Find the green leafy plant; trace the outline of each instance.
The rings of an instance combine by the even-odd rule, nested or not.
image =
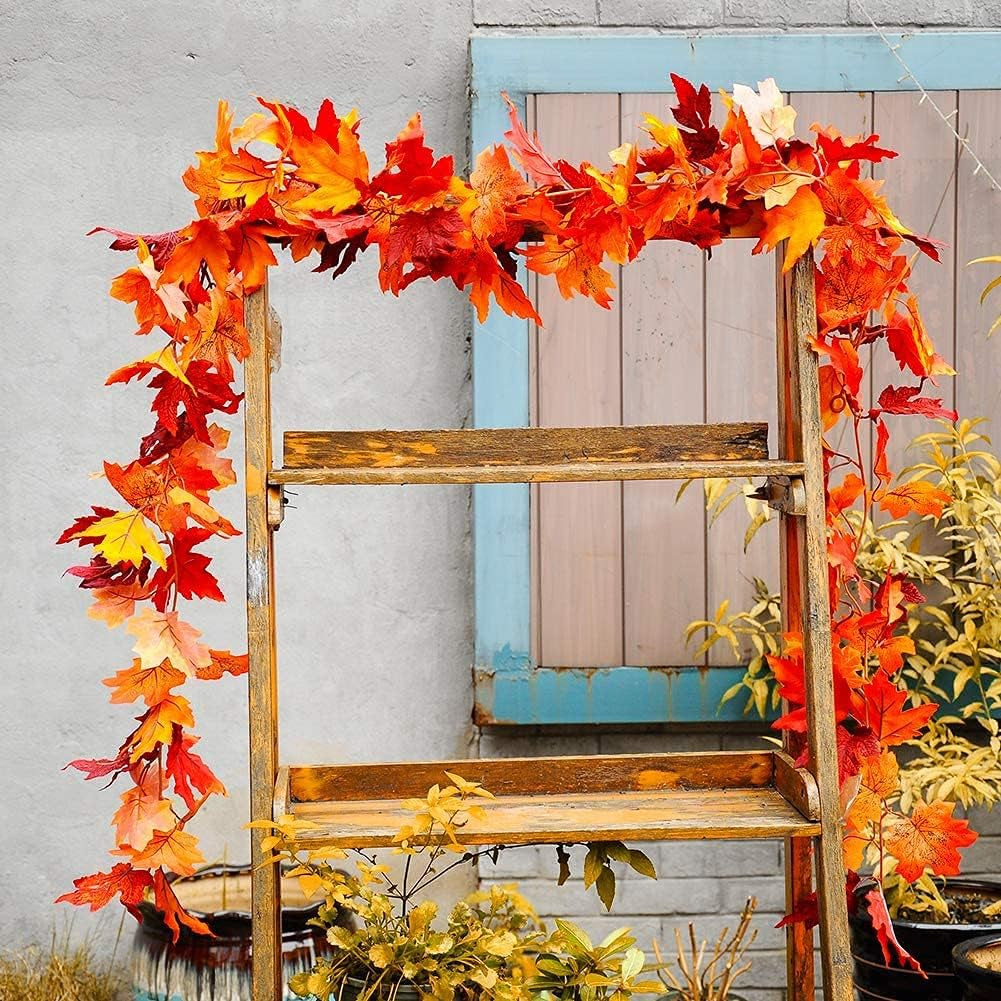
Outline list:
[[[664,963],[658,944],[653,943],[658,962],[658,977],[669,990],[668,998],[672,1001],[729,1001],[733,998],[732,989],[737,979],[751,968],[751,962],[744,957],[756,937],[756,931],[750,931],[750,923],[756,907],[756,899],[750,896],[745,904],[735,931],[731,935],[728,927],[724,927],[713,945],[711,954],[707,957],[708,942],[697,942],[693,923],[688,923],[687,944],[679,928],[675,928],[676,956],[674,963],[677,973],[672,970],[670,964]]]
[[[634,994],[658,993],[663,988],[657,979],[640,979],[647,970],[643,952],[637,948],[628,928],[620,928],[611,933],[596,947],[583,929],[568,921],[556,919],[557,930],[536,958],[537,975],[526,984],[530,994],[541,1001],[627,1001]]]
[[[462,830],[471,820],[482,819],[492,794],[480,785],[446,771],[449,785],[432,785],[425,797],[402,801],[413,818],[396,832],[394,853],[405,857],[401,877],[373,855],[357,848],[350,851],[356,871],[352,874],[334,865],[350,855],[341,849],[303,850],[295,843],[298,835],[318,825],[286,815],[276,823],[254,822],[272,832],[262,841],[266,865],[278,861],[292,866],[287,875],[298,878],[305,894],[324,898],[316,923],[325,929],[334,954],[292,979],[291,988],[301,996],[311,995],[321,999],[355,997],[360,1001],[393,1001],[403,984],[412,986],[425,1000],[477,999],[486,992],[498,1001],[528,1001],[530,993],[526,984],[532,968],[530,957],[546,943],[545,930],[529,902],[512,888],[496,887],[470,895],[454,906],[442,925],[436,925],[438,906],[421,895],[450,870],[512,849],[501,845],[472,851],[462,843]],[[590,844],[584,862],[584,885],[594,887],[606,907],[610,907],[616,890],[612,861],[623,862],[638,872],[655,879],[656,873],[649,857],[616,841]],[[560,884],[570,877],[570,846],[557,845]],[[344,912],[354,915],[356,928],[345,928],[339,920]]]

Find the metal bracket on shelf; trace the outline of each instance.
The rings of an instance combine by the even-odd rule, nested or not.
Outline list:
[[[284,517],[284,510],[288,503],[283,486],[271,483],[267,487],[267,518],[269,527],[275,532],[279,529]]]
[[[806,501],[804,484],[801,477],[793,477],[782,475],[774,475],[768,477],[763,485],[749,495],[758,500],[765,501],[769,507],[787,515],[802,516],[806,514]]]

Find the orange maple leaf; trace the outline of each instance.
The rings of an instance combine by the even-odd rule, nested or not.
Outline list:
[[[507,228],[506,208],[519,197],[528,193],[529,189],[522,175],[511,166],[506,150],[501,146],[496,146],[480,153],[470,179],[470,183],[476,196],[476,204],[471,216],[471,228],[475,237],[487,240],[493,236],[503,234]]]
[[[888,512],[894,518],[902,518],[909,514],[941,516],[944,507],[951,499],[947,492],[923,480],[915,480],[910,482],[897,485],[891,489],[878,490],[875,497],[881,510]]]
[[[213,934],[210,928],[203,922],[184,910],[162,870],[157,870],[152,877],[155,904],[164,916],[164,922],[171,931],[174,944],[179,938],[181,923],[197,934],[208,936]]]
[[[763,225],[759,241],[751,252],[758,255],[764,248],[772,250],[783,240],[788,240],[783,267],[784,272],[788,271],[803,254],[817,242],[825,225],[826,217],[820,201],[810,186],[799,188],[787,203],[764,211],[762,215]]]
[[[156,769],[150,768],[142,781],[121,795],[121,806],[111,819],[116,829],[116,843],[123,848],[127,846],[137,851],[142,850],[150,842],[155,830],[171,829],[175,822],[170,802],[162,797],[159,776]]]
[[[917,880],[927,869],[936,876],[958,875],[961,859],[958,848],[972,846],[978,835],[970,829],[967,821],[952,817],[955,804],[942,801],[928,803],[918,803],[909,817],[895,815],[889,819],[884,828],[884,842],[887,849],[897,860],[897,873],[910,882]]]
[[[264,161],[250,153],[244,148],[240,148],[233,154],[221,156],[215,165],[219,196],[223,199],[243,198],[248,207],[269,193],[275,181],[275,170]]]
[[[194,725],[194,720],[188,700],[179,695],[170,694],[151,708],[140,719],[140,725],[131,737],[131,746],[130,761],[135,762],[160,745],[168,745],[173,737],[175,726],[190,727]]]
[[[109,628],[114,628],[131,618],[134,613],[136,601],[148,597],[148,588],[140,584],[127,584],[95,589],[91,592],[95,601],[87,610],[87,614],[94,619],[104,621]]]
[[[190,876],[194,874],[197,865],[205,861],[197,846],[197,839],[178,825],[165,830],[156,830],[141,851],[130,852],[132,865],[138,868],[153,870],[162,867],[183,876]]]
[[[133,650],[139,654],[144,669],[158,666],[167,660],[178,670],[192,676],[200,668],[208,667],[212,661],[209,649],[198,641],[201,632],[180,619],[177,612],[160,612],[147,608],[129,623],[126,630],[138,638]]]
[[[225,288],[229,282],[231,244],[230,240],[213,219],[200,219],[194,221],[181,232],[188,238],[175,246],[165,266],[160,280],[161,284],[179,282],[185,285],[198,277],[203,260],[216,285]]]
[[[227,673],[237,677],[247,673],[248,669],[248,654],[234,655],[228,651],[210,650],[211,663],[206,667],[200,668],[195,672],[198,678],[204,680],[217,680]]]
[[[61,896],[55,901],[88,906],[91,911],[95,911],[108,904],[115,896],[119,896],[122,903],[137,919],[142,919],[137,906],[143,899],[146,889],[153,885],[149,872],[134,870],[129,863],[123,862],[115,865],[110,873],[97,873],[74,880],[75,890]]]
[[[543,243],[526,247],[522,251],[527,260],[527,268],[540,274],[555,276],[561,295],[566,299],[571,299],[576,294],[590,297],[603,308],[610,309],[611,298],[607,290],[614,287],[614,282],[610,274],[599,264],[587,258],[576,241],[560,242],[556,236],[546,235]]]
[[[114,704],[132,703],[141,698],[151,707],[163,702],[173,689],[185,682],[187,676],[182,672],[172,667],[169,660],[164,660],[161,664],[148,668],[143,668],[141,660],[135,659],[131,667],[117,672],[114,676],[103,680],[103,684],[113,689],[110,702]]]
[[[297,179],[316,185],[316,189],[295,202],[293,207],[299,211],[329,211],[335,214],[357,205],[361,197],[359,186],[368,183],[368,162],[352,129],[342,119],[337,130],[337,150],[316,132],[310,137],[295,136],[291,144],[291,156],[297,164],[295,175]]]
[[[191,361],[201,359],[208,360],[225,380],[232,381],[234,376],[231,358],[242,361],[250,354],[249,335],[244,325],[243,300],[216,287],[210,291],[208,301],[200,305],[195,314],[197,327],[183,347],[180,366],[186,369]]]

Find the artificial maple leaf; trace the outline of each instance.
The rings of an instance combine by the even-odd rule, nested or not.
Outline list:
[[[130,268],[113,280],[110,293],[112,297],[126,303],[134,303],[135,318],[139,324],[138,335],[148,334],[155,326],[165,327],[169,321],[169,316],[161,298],[147,276],[138,268]]]
[[[174,825],[164,830],[156,830],[142,850],[130,853],[132,865],[136,868],[154,870],[161,867],[183,876],[190,876],[195,873],[197,865],[205,861],[197,846],[197,839],[178,825]]]
[[[894,256],[889,268],[885,269],[874,264],[863,268],[856,268],[849,258],[842,257],[836,264],[825,257],[817,278],[817,309],[825,330],[843,326],[862,319],[871,311],[879,307],[887,296],[902,282],[908,268],[906,258]]]
[[[573,240],[562,244],[555,236],[546,235],[543,243],[526,247],[522,251],[526,258],[528,270],[542,274],[555,276],[559,290],[564,299],[570,299],[576,294],[587,296],[604,308],[610,309],[611,297],[607,290],[615,286],[612,277],[600,264],[588,259]]]
[[[908,386],[892,387],[888,386],[880,393],[874,413],[884,412],[896,414],[918,414],[932,418],[940,418],[952,421],[957,419],[957,412],[945,407],[942,399],[936,399],[920,396],[921,386]]]
[[[238,535],[239,531],[215,509],[190,492],[179,486],[173,486],[168,493],[168,498],[173,506],[170,512],[172,516],[169,520],[161,516],[161,521],[169,531],[176,535],[186,531],[186,522],[188,517],[193,518],[212,535],[220,535],[228,537]]]
[[[179,613],[175,611],[163,612],[147,608],[129,623],[126,630],[138,638],[133,650],[139,655],[144,669],[155,667],[168,660],[174,668],[190,676],[200,668],[208,667],[211,662],[211,656],[207,647],[198,642],[201,632],[179,618]]]
[[[181,426],[180,412],[182,408],[196,437],[207,444],[211,441],[208,431],[206,416],[216,410],[226,413],[236,413],[243,394],[235,395],[228,380],[212,370],[209,362],[201,359],[190,362],[184,379],[179,379],[166,371],[158,373],[149,383],[150,387],[158,390],[151,406],[163,428],[170,433],[177,432]]]
[[[120,251],[138,250],[141,241],[149,250],[153,264],[157,269],[161,269],[173,250],[184,238],[182,229],[157,233],[134,234],[107,227],[96,227],[86,234],[93,235],[100,232],[111,234],[114,238],[109,248]]]
[[[849,828],[856,832],[863,832],[869,824],[878,822],[883,813],[885,801],[891,798],[898,790],[899,767],[895,754],[888,750],[880,751],[862,758],[858,772],[860,779],[859,789],[850,806],[845,820]]]
[[[700,162],[710,157],[716,150],[719,143],[719,131],[711,122],[712,114],[711,95],[707,86],[703,83],[697,91],[689,81],[671,72],[671,79],[678,104],[671,109],[673,117],[681,128],[681,134],[689,156],[692,160]]]
[[[129,382],[134,378],[143,378],[155,369],[159,369],[165,374],[186,384],[190,385],[187,375],[180,367],[171,343],[138,360],[121,367],[110,374],[106,380],[106,385]]]
[[[163,270],[161,281],[165,283],[180,282],[185,284],[198,277],[203,261],[216,285],[225,288],[229,282],[231,245],[230,239],[212,219],[200,219],[193,222],[181,232],[188,238],[174,246]]]
[[[231,357],[243,362],[250,353],[249,335],[244,325],[243,300],[216,287],[210,290],[208,302],[199,306],[195,314],[197,328],[184,345],[181,358],[181,366],[187,369],[193,360],[206,360],[228,382],[232,382],[234,376]]]
[[[837,755],[839,764],[839,784],[843,785],[848,778],[859,774],[863,761],[869,757],[880,753],[880,745],[878,737],[870,728],[857,725],[850,717],[836,726]]]
[[[933,378],[937,375],[955,375],[955,370],[935,350],[920,315],[916,300],[913,296],[908,296],[906,311],[895,310],[887,323],[886,337],[888,345],[903,372],[906,366],[918,378]]]
[[[85,773],[85,779],[89,781],[98,778],[105,778],[111,774],[113,782],[119,773],[128,770],[130,764],[128,750],[124,747],[115,759],[77,759],[68,763],[64,768],[73,768]]]
[[[978,835],[970,829],[967,821],[953,817],[954,803],[936,801],[931,803],[918,803],[908,817],[893,815],[884,826],[884,841],[886,848],[897,860],[896,872],[909,882],[917,880],[927,871],[938,876],[959,875],[961,858],[958,848],[972,846]]]
[[[143,716],[138,718],[140,724],[130,739],[131,743],[130,761],[134,763],[147,754],[169,744],[173,736],[175,726],[190,727],[194,725],[194,720],[188,700],[179,695],[170,694],[149,709]]]
[[[156,769],[149,769],[146,775],[134,786],[121,794],[121,805],[111,820],[116,829],[116,843],[123,848],[127,846],[135,850],[141,850],[149,843],[155,830],[169,829],[176,822],[169,801],[161,797],[160,782]]]
[[[112,564],[125,562],[138,566],[146,557],[160,566],[165,566],[165,555],[143,515],[137,510],[117,511],[93,522],[71,537],[92,539],[95,550]]]
[[[228,651],[210,650],[211,662],[208,666],[197,670],[196,675],[200,680],[217,680],[227,673],[236,677],[246,674],[248,670],[248,654],[234,655]]]
[[[746,85],[736,84],[733,90],[733,103],[743,110],[755,139],[763,146],[774,146],[777,140],[788,140],[794,136],[796,112],[793,107],[785,105],[783,96],[772,77],[758,83],[758,93]]]
[[[279,231],[274,231],[269,227],[245,224],[228,230],[232,245],[232,259],[235,271],[241,275],[244,293],[248,294],[259,288],[265,281],[268,267],[276,265],[277,260],[271,247],[267,240],[268,235],[277,235]]]
[[[211,557],[195,551],[193,547],[213,536],[213,531],[199,526],[191,526],[176,532],[171,538],[171,554],[167,569],[158,571],[151,584],[160,594],[167,595],[169,585],[173,585],[177,594],[188,600],[198,598],[225,601],[224,596],[219,587],[217,578],[206,569],[211,563]],[[159,607],[159,611],[163,612],[165,607]]]
[[[124,862],[115,865],[110,873],[99,873],[74,879],[75,890],[58,897],[56,901],[88,906],[91,911],[95,911],[107,905],[117,895],[122,903],[137,920],[141,920],[138,904],[143,900],[146,890],[152,886],[152,878],[149,872],[134,869],[129,863]]]
[[[755,255],[765,248],[772,250],[783,240],[788,240],[783,267],[784,272],[788,271],[803,254],[817,242],[825,225],[825,216],[819,200],[811,187],[800,187],[788,203],[765,211],[763,215],[763,226],[759,241],[752,250]]]
[[[226,199],[243,198],[246,205],[250,206],[267,195],[275,180],[275,170],[264,161],[250,153],[244,148],[240,148],[234,153],[227,155],[218,163],[215,172],[219,197]]]
[[[868,913],[882,951],[885,963],[889,966],[891,962],[891,948],[899,965],[908,965],[927,979],[919,962],[902,947],[897,939],[885,900],[881,888],[877,885],[864,895]]]
[[[150,588],[144,584],[134,583],[130,584],[117,584],[93,589],[94,603],[86,610],[89,617],[105,622],[109,628],[114,628],[131,618],[134,613],[136,602],[149,596]]]
[[[880,490],[874,495],[880,509],[887,512],[894,518],[902,518],[910,514],[931,515],[939,519],[945,506],[952,499],[947,492],[923,480],[914,480],[907,483],[899,484],[891,489]]]
[[[817,145],[823,153],[828,164],[833,166],[851,160],[864,160],[875,163],[890,158],[895,158],[898,154],[892,150],[880,148],[874,144],[881,138],[876,133],[864,138],[857,136],[845,138],[834,128],[830,126],[823,128],[814,122],[810,129],[817,133]]]
[[[476,205],[471,215],[470,224],[474,237],[486,240],[504,233],[508,226],[506,208],[518,198],[528,193],[529,189],[522,175],[512,168],[506,150],[501,146],[496,146],[479,154],[475,168],[470,177],[470,183],[476,195]]]
[[[368,161],[353,130],[345,121],[338,121],[336,140],[331,144],[332,135],[329,131],[326,138],[318,132],[309,137],[294,137],[290,150],[296,165],[296,179],[316,185],[316,189],[293,203],[298,211],[327,211],[338,213],[357,205],[361,197],[361,189],[368,181]]]
[[[226,788],[208,767],[200,756],[192,752],[191,748],[198,742],[199,738],[190,734],[184,734],[177,728],[167,752],[166,763],[166,773],[173,782],[175,791],[185,802],[189,810],[194,809],[197,801],[192,791],[192,786],[203,795],[214,793],[226,796]]]
[[[146,705],[151,707],[164,701],[172,690],[185,682],[187,675],[171,666],[169,660],[164,660],[161,664],[147,668],[143,668],[141,660],[135,659],[131,667],[117,672],[113,677],[104,679],[103,684],[113,689],[109,702],[115,704],[131,703],[142,697]]]
[[[877,645],[875,652],[878,662],[884,672],[891,674],[903,667],[903,656],[915,653],[915,643],[909,636],[900,635],[885,639]]]
[[[182,923],[197,935],[212,936],[212,931],[206,924],[184,910],[162,870],[156,870],[152,876],[155,905],[164,916],[164,922],[171,931],[173,943],[177,943]]]
[[[846,510],[850,509],[864,492],[865,486],[861,478],[854,473],[848,473],[839,486],[832,486],[828,488],[827,497],[827,508],[828,522],[831,523]]]
[[[511,144],[515,158],[519,162],[530,178],[540,185],[546,186],[567,187],[566,183],[559,169],[550,157],[542,150],[536,133],[529,134],[521,122],[516,107],[507,94],[503,92],[502,96],[508,107],[511,129],[504,133],[504,138]]]
[[[214,424],[207,428],[208,443],[191,435],[169,450],[170,460],[169,464],[185,490],[207,502],[209,491],[221,489],[236,482],[236,476],[231,459],[225,458],[219,453],[228,445],[230,432],[218,425]]]
[[[882,745],[891,746],[903,743],[915,737],[935,713],[938,707],[935,703],[926,703],[903,710],[903,705],[909,696],[908,692],[897,688],[882,669],[875,671],[870,681],[865,684],[861,690],[867,711],[867,724],[878,736]]]

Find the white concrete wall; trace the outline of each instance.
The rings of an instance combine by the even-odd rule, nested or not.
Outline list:
[[[49,903],[79,874],[105,867],[117,794],[59,769],[71,758],[108,755],[129,729],[128,707],[111,707],[99,680],[128,664],[130,642],[85,616],[86,597],[60,576],[75,553],[51,542],[89,503],[111,500],[110,487],[86,477],[104,459],[127,461],[149,425],[149,393],[134,387],[101,388],[108,371],[140,354],[128,308],[107,298],[108,281],[129,263],[84,233],[96,224],[155,231],[187,222],[191,197],[178,178],[195,150],[211,144],[216,100],[224,96],[245,114],[257,92],[313,109],[325,95],[364,114],[363,137],[373,159],[414,110],[422,111],[432,145],[462,155],[467,134],[467,38],[473,30],[607,25],[679,28],[857,25],[845,0],[424,0],[311,0],[186,0],[158,3],[28,0],[0,5],[0,48],[7,191],[2,231],[3,439],[3,724],[0,728],[0,931],[5,943],[46,938],[56,913]],[[385,490],[303,490],[279,535],[282,739],[285,760],[396,759],[540,750],[621,749],[621,735],[588,733],[579,738],[477,737],[470,724],[471,576],[468,490],[444,487]],[[327,278],[284,266],[274,278],[273,299],[284,320],[284,368],[275,381],[277,427],[459,426],[469,418],[469,309],[450,286],[419,285],[397,300],[378,293],[373,259],[364,260],[331,288]],[[208,858],[245,858],[246,775],[244,685],[230,678],[192,692],[203,753],[231,789],[231,798],[208,806],[198,829]],[[242,551],[238,542],[218,545],[217,568],[230,603],[217,608],[204,603],[190,613],[213,646],[243,650]],[[716,882],[713,854],[686,859],[661,852],[662,861],[694,882],[663,886],[662,899],[678,893],[690,910],[665,902],[664,913],[733,913],[745,889]],[[870,0],[876,15],[893,24],[999,24],[999,3]],[[778,853],[766,847],[731,860],[776,911]],[[662,933],[671,920],[654,919],[647,889],[631,912],[646,932]],[[728,737],[647,737],[644,746],[720,746]],[[519,872],[547,902],[550,867],[524,862]],[[754,987],[764,991],[778,978],[772,935]],[[242,518],[239,486],[220,505],[235,522]],[[75,914],[77,930],[91,927],[90,918]]]

